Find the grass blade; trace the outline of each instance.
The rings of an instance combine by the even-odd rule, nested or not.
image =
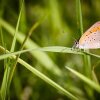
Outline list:
[[[13,52],[15,47],[17,34],[18,33],[18,29],[21,16],[23,5],[24,0],[22,0],[22,3],[19,15],[17,23],[16,28],[13,39],[13,42],[12,43],[10,52]]]
[[[9,58],[8,57],[6,65],[6,69],[4,73],[2,84],[1,89],[1,99],[4,100],[6,99],[8,94],[9,94],[9,89],[11,81],[10,78],[11,78],[11,74],[14,62],[14,60],[13,60]],[[18,31],[19,23],[22,11],[22,8],[21,8],[18,20],[17,22],[16,31],[15,30],[13,41],[11,47],[10,52],[13,52],[15,47],[16,41],[16,36]],[[23,3],[22,1],[22,5],[23,7]],[[25,0],[23,0],[23,1],[24,1]]]
[[[73,68],[66,67],[66,68],[79,78],[90,86],[94,89],[100,93],[100,86],[91,80],[86,77],[80,73],[72,69]]]
[[[83,33],[83,29],[82,16],[81,5],[80,0],[76,0],[76,9],[77,21],[79,32],[81,36]]]
[[[63,53],[67,53],[78,54],[82,55],[86,54],[94,57],[100,58],[100,56],[98,55],[97,55],[90,53],[80,51],[76,51],[75,49],[75,51],[70,48],[57,46],[52,46],[50,47],[37,48],[31,49],[22,50],[15,52],[10,52],[9,54],[7,50],[6,52],[8,53],[6,54],[1,55],[0,56],[0,60],[10,57],[14,55],[16,55],[27,52],[41,51],[52,52],[56,52]],[[4,53],[4,48],[0,46],[0,48],[1,54],[2,54],[3,51]]]
[[[40,72],[30,65],[22,60],[23,59],[18,58],[18,62],[25,67],[34,74],[40,78],[48,84],[49,84],[56,89],[68,97],[74,100],[78,100],[79,99],[72,94],[59,85],[46,76]],[[17,57],[15,56],[11,56],[15,59]],[[9,51],[8,52],[9,54]],[[3,87],[4,87],[4,86],[3,85]]]
[[[18,62],[21,64],[34,74],[40,78],[44,81],[52,86],[61,92],[65,95],[74,100],[78,100],[79,99],[67,91],[59,85],[46,76],[37,70],[33,67],[28,64],[22,60],[20,59],[18,59]]]
[[[60,76],[62,75],[62,73],[59,68],[51,59],[46,53],[39,51],[35,52],[31,52],[31,53],[43,66],[44,67],[48,70],[52,72],[52,69],[54,69],[53,72],[55,75]],[[2,19],[0,19],[1,26],[5,29],[13,36],[13,34],[15,31],[15,30],[12,26]],[[33,50],[35,48],[39,48],[39,47],[35,42],[30,39],[27,39],[29,40],[25,43],[25,47],[28,48],[32,48],[33,46]],[[18,32],[17,36],[17,40],[21,43],[24,42],[21,40],[24,40],[25,36],[23,33],[19,32]]]
[[[83,28],[82,15],[81,4],[80,0],[76,0],[76,7],[77,17],[77,21],[79,29],[79,34],[82,35],[83,33]],[[84,54],[83,61],[84,59],[84,65],[83,70],[84,72],[83,73],[90,78],[91,78],[92,74],[91,69],[91,60],[89,55]],[[86,52],[89,52],[89,50],[86,50]]]

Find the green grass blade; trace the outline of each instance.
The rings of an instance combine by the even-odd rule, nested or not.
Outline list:
[[[1,100],[6,100],[6,95],[8,91],[7,90],[8,88],[7,87],[9,79],[8,77],[8,73],[10,73],[10,69],[6,68],[5,73],[3,79],[3,81],[1,87],[0,94]]]
[[[21,64],[34,74],[40,78],[44,81],[52,86],[65,95],[74,100],[78,100],[78,98],[73,95],[62,87],[56,83],[46,76],[40,72],[30,65],[22,60],[23,59],[18,58],[18,62]],[[11,56],[15,59],[17,57],[15,56]],[[6,88],[4,86],[1,87]],[[7,77],[6,76],[6,78],[7,78]],[[7,79],[6,80],[7,82]]]
[[[94,57],[100,58],[100,56],[98,55],[97,55],[90,53],[80,51],[76,51],[75,49],[75,51],[70,48],[57,46],[53,46],[49,47],[38,48],[30,49],[22,50],[15,52],[11,52],[13,53],[10,52],[9,54],[7,50],[6,52],[8,53],[6,54],[1,55],[0,56],[0,60],[10,57],[14,55],[17,55],[22,53],[29,52],[41,51],[52,52],[65,53],[79,54],[82,55],[86,54]],[[0,46],[0,48],[1,54],[2,54],[3,51],[4,53],[4,48]]]
[[[90,86],[97,91],[100,92],[100,85],[97,84],[83,75],[80,73],[72,69],[73,68],[66,67],[66,68],[79,78]]]
[[[48,70],[52,72],[52,69],[54,69],[53,72],[55,75],[61,76],[62,74],[62,73],[58,67],[51,59],[46,53],[39,51],[35,52],[31,52],[31,53],[43,66],[44,67]],[[0,19],[1,26],[5,29],[13,36],[13,34],[15,31],[15,29],[5,21],[2,19]],[[30,39],[27,39],[29,40],[25,43],[25,47],[28,48],[34,48],[32,49],[36,48],[40,48],[39,47],[35,42]],[[19,32],[18,32],[17,36],[17,40],[21,43],[22,43],[25,37],[25,35],[23,33]]]
[[[28,33],[25,38],[21,46],[20,50],[22,50],[26,42],[31,35],[33,31],[34,32],[35,29],[43,22],[46,17],[46,15],[44,16],[38,21],[34,24],[33,25]]]
[[[26,16],[27,18],[26,13],[26,6],[24,1],[23,3],[23,7],[20,20],[19,29],[20,31],[26,33],[28,25],[27,27],[27,20]],[[22,2],[23,1],[19,0],[19,3],[20,7],[18,8],[21,8],[22,4]],[[19,10],[20,10],[21,9],[19,9]]]
[[[37,70],[33,67],[28,64],[22,60],[20,59],[18,59],[18,62],[21,64],[34,74],[40,78],[44,81],[52,86],[61,92],[65,95],[74,100],[78,100],[78,98],[73,95],[59,85],[46,76]]]
[[[13,66],[14,62],[15,61],[9,58],[8,59],[6,65],[6,69],[4,73],[3,79],[1,87],[1,99],[4,100],[7,98],[8,98],[9,91],[10,83],[11,83],[10,79]],[[13,52],[15,47],[16,41],[16,36],[18,31],[19,23],[22,11],[22,8],[21,8],[18,20],[17,22],[16,31],[15,31],[13,40],[10,51]],[[22,4],[23,4],[23,3],[22,2]]]
[[[2,30],[1,25],[0,26],[0,34],[1,40],[1,44],[4,48],[4,42]]]
[[[80,35],[84,34],[83,33],[83,29],[82,16],[81,5],[80,0],[76,0],[76,11],[77,19],[78,27]]]
[[[35,23],[30,30],[29,33],[28,33],[23,41],[22,46],[21,44],[20,50],[22,50],[24,46],[24,45],[28,39],[31,35],[34,30],[40,25],[45,17],[43,17],[43,18]],[[16,67],[18,58],[20,57],[20,55],[19,53],[16,57],[16,59],[11,72],[10,79],[9,80],[11,81]]]
[[[19,15],[16,27],[16,30],[14,34],[13,41],[11,46],[11,50],[9,51],[13,52],[15,47],[16,42],[16,38],[19,26],[19,24],[20,20],[23,7],[23,4],[24,0],[22,0],[22,3]]]
[[[79,30],[79,34],[82,35],[83,33],[83,28],[82,15],[81,4],[80,0],[76,0],[76,9],[77,15],[76,13],[77,17],[77,21]],[[92,75],[91,70],[91,63],[90,56],[89,56],[85,54],[84,55],[83,59],[84,61],[84,65],[83,70],[84,72],[83,73],[90,78],[91,78]],[[88,52],[89,52],[89,50],[85,50]]]

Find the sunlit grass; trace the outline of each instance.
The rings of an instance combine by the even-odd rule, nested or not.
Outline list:
[[[99,6],[95,3],[100,1],[96,0],[94,4],[92,0],[85,2],[80,0],[70,1],[65,0],[61,2],[56,0],[40,1],[39,2],[35,1],[28,1],[23,3],[19,0],[17,7],[18,7],[19,11],[17,11],[10,3],[8,9],[6,7],[7,3],[2,0],[0,4],[1,9],[0,10],[0,43],[1,41],[0,50],[0,57],[1,65],[0,67],[4,66],[1,74],[0,70],[0,77],[2,81],[0,82],[1,86],[0,94],[1,94],[0,99],[4,100],[8,99],[12,100],[16,98],[16,99],[21,100],[25,96],[25,88],[30,85],[31,89],[31,95],[28,95],[27,100],[49,100],[53,99],[53,100],[57,99],[68,100],[72,99],[73,100],[97,100],[95,94],[100,93],[100,88],[98,79],[99,75],[97,74],[95,69],[99,66],[98,60],[100,59],[100,55],[98,55],[95,49],[93,53],[86,51],[72,48],[73,42],[72,38],[79,37],[83,34],[85,30],[84,26],[96,21],[95,20],[95,16],[99,16],[98,10],[96,7],[96,13],[92,14],[93,19],[92,22],[89,20],[87,20],[85,14],[90,14],[90,15],[86,15],[91,17],[91,11],[92,7],[95,8],[96,4],[99,9]],[[11,0],[8,1],[11,2],[15,4],[15,2]],[[44,83],[42,85],[41,79]],[[11,6],[15,9],[10,8]],[[22,77],[27,77],[26,79]],[[16,87],[13,89],[14,85]],[[4,11],[7,10],[7,13]],[[4,63],[1,61],[4,60]],[[26,73],[29,72],[30,74]],[[90,4],[91,2],[91,8]]]

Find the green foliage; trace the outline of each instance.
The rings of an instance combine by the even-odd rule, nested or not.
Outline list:
[[[100,67],[99,69],[100,64],[99,60],[100,58],[99,54],[100,50],[94,50],[88,51],[73,49],[72,47],[74,43],[73,38],[79,38],[83,33],[87,29],[100,18],[99,9],[100,0],[61,0],[35,0],[31,1],[25,0],[22,4],[22,0],[1,0],[0,3],[0,61],[0,88],[1,86],[0,93],[0,100],[41,100],[82,100],[96,100],[100,99],[99,92],[100,94],[100,88],[99,84],[100,76]],[[69,66],[67,67],[65,68],[65,66]]]

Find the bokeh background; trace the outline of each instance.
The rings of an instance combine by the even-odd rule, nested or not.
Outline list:
[[[81,35],[79,32],[80,31],[77,20],[76,5],[76,0],[25,0],[19,27],[19,31],[23,33],[22,34],[26,35],[28,33],[32,26],[34,24],[43,18],[43,20],[41,24],[37,27],[30,37],[31,40],[39,46],[41,47],[52,46],[59,46],[72,47],[74,43],[74,41],[79,39]],[[69,66],[84,74],[85,73],[84,68],[83,56],[71,54],[57,53],[45,52],[50,58],[55,65],[51,67],[51,69],[47,66],[45,66],[38,60],[34,56],[29,53],[21,54],[21,58],[41,72],[43,73],[57,83],[72,93],[77,96],[79,96],[80,100],[99,100],[100,98],[99,94],[90,87],[86,86],[83,82],[74,75],[65,69],[65,66]],[[11,83],[9,96],[11,100],[71,100],[65,96],[54,88],[46,83],[42,80],[36,76],[31,73],[25,68],[22,65],[18,64],[14,75]],[[80,0],[81,2],[82,15],[83,23],[83,28],[84,32],[92,25],[96,22],[100,20],[100,0]],[[21,5],[21,0],[0,0],[0,17],[8,23],[13,27],[15,28],[17,23],[18,17],[20,11]],[[5,47],[9,50],[10,50],[11,44],[13,37],[6,29],[2,27],[2,30],[4,39]],[[93,57],[91,59],[91,68],[97,64],[97,66],[95,70],[98,80],[100,79],[99,73],[100,71],[99,64],[96,63],[100,60]],[[0,63],[0,85],[2,82],[4,71],[4,65],[2,60]],[[16,51],[20,49],[21,43],[17,41],[16,47]],[[100,54],[100,50],[91,50],[91,52],[99,55]],[[57,74],[56,70],[58,70]],[[41,55],[40,58],[42,58]],[[49,62],[44,62],[47,63]]]

